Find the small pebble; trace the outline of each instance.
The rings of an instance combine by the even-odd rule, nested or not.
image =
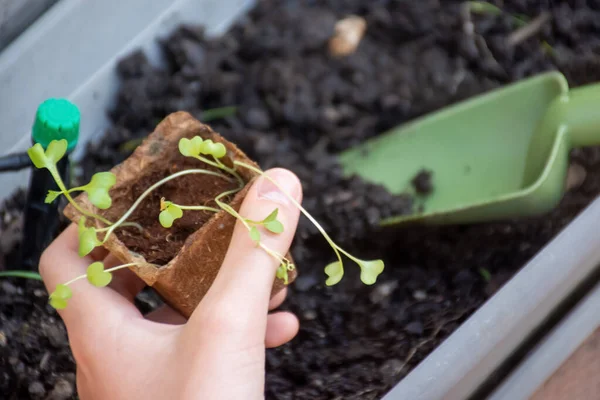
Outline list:
[[[67,400],[72,396],[74,392],[73,385],[65,379],[59,379],[56,383],[52,391],[48,396],[47,400]]]
[[[395,281],[390,281],[379,284],[370,294],[369,297],[371,301],[376,304],[381,303],[385,299],[390,296],[393,291],[395,290],[399,283]]]
[[[329,50],[330,54],[337,57],[340,56],[346,56],[355,52],[366,31],[367,25],[366,20],[359,16],[349,16],[337,22],[335,26],[335,33],[330,40],[329,45]]]
[[[267,130],[271,126],[271,122],[270,118],[268,114],[264,109],[255,107],[248,110],[245,116],[245,120],[248,125],[252,128],[258,130]]]
[[[308,310],[303,313],[303,315],[304,319],[309,321],[317,318],[317,313],[313,310]]]
[[[567,190],[571,190],[579,188],[585,180],[587,175],[586,169],[578,163],[573,163],[569,166],[566,181],[566,186]]]
[[[413,294],[413,298],[418,301],[422,301],[426,299],[427,299],[427,295],[425,291],[421,290],[415,290]]]
[[[422,335],[424,331],[424,328],[422,322],[418,321],[413,321],[406,325],[404,329],[407,332],[414,335]]]
[[[28,390],[30,395],[34,398],[40,398],[45,395],[46,391],[43,384],[42,383],[38,381],[34,381],[29,385]]]
[[[18,289],[14,285],[7,281],[2,281],[0,285],[2,292],[3,293],[10,296],[10,295],[14,295],[18,293]]]
[[[305,292],[312,288],[313,287],[318,283],[318,278],[313,275],[304,275],[302,276],[297,278],[294,283],[294,288],[299,291],[301,292]]]
[[[7,340],[6,335],[4,331],[0,330],[0,347],[5,347],[7,343]]]
[[[45,334],[49,341],[52,346],[57,347],[61,347],[65,345],[67,341],[67,338],[64,332],[60,329],[58,325],[49,325],[44,328]]]
[[[402,371],[404,367],[404,362],[398,359],[389,359],[380,367],[379,371],[382,375],[392,377],[399,375]]]

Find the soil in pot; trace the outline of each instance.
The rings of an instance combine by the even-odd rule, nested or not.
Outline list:
[[[237,113],[210,123],[214,129],[239,146],[264,169],[279,165],[293,170],[304,182],[304,205],[341,246],[362,257],[383,257],[387,267],[374,287],[364,287],[349,264],[344,280],[335,288],[324,287],[323,265],[332,260],[332,253],[312,225],[302,218],[292,252],[301,272],[284,307],[297,313],[302,321],[299,335],[292,343],[267,353],[267,399],[377,399],[411,370],[600,192],[600,152],[596,149],[574,151],[573,161],[585,169],[587,177],[569,192],[554,213],[538,218],[484,225],[404,230],[381,236],[372,229],[381,217],[410,208],[410,198],[393,199],[384,191],[355,180],[341,179],[331,154],[386,129],[440,107],[539,72],[557,68],[566,74],[572,86],[600,80],[597,21],[600,8],[595,2],[548,2],[517,0],[501,2],[506,15],[465,13],[459,1],[423,1],[415,2],[326,0],[322,2],[263,1],[222,38],[208,42],[197,29],[181,29],[163,42],[169,69],[153,69],[141,54],[134,54],[119,65],[122,82],[119,100],[112,114],[114,125],[100,144],[90,147],[81,169],[86,180],[96,171],[108,169],[128,156],[128,143],[149,133],[160,119],[172,111],[188,110],[201,119],[206,109],[236,105]],[[0,292],[0,322],[6,345],[0,341],[0,391],[10,398],[42,398],[62,379],[70,382],[74,368],[64,341],[51,342],[43,325],[62,327],[43,297],[34,296],[40,284],[6,279],[8,291]],[[337,20],[351,14],[363,15],[368,29],[355,54],[334,60],[327,55],[327,39]],[[548,9],[552,19],[535,34],[517,45],[507,46],[507,37],[521,26],[512,15],[536,16]],[[153,307],[155,299],[145,295],[139,306]],[[4,210],[17,216],[20,202]]]

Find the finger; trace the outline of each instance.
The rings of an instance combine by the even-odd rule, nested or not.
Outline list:
[[[109,286],[111,288],[128,300],[133,303],[135,298],[147,284],[128,268],[113,271],[113,277]],[[115,256],[111,254],[106,257],[104,261],[105,269],[107,269],[124,264]]]
[[[73,296],[68,301],[67,308],[57,311],[70,331],[84,329],[98,330],[107,325],[104,321],[118,314],[128,313],[132,315],[139,314],[136,308],[121,296],[112,290],[94,287],[84,278],[69,285]],[[78,234],[76,225],[72,224],[59,235],[43,253],[40,262],[40,273],[49,293],[53,292],[58,284],[63,284],[79,276],[85,275],[88,266],[95,261],[91,256],[82,257],[78,256]]]
[[[186,318],[176,311],[167,305],[164,305],[146,314],[145,317],[147,319],[154,322],[172,325],[182,325],[187,322]]]
[[[265,346],[268,348],[272,348],[280,346],[292,340],[297,334],[299,330],[299,322],[297,318],[294,314],[287,312],[277,312],[269,315],[267,321],[267,328],[265,338]]]
[[[237,221],[229,247],[220,270],[211,288],[203,300],[204,307],[199,307],[191,316],[190,323],[201,326],[205,323],[203,317],[209,308],[212,313],[220,312],[230,314],[242,330],[245,323],[260,328],[254,332],[254,339],[262,341],[272,287],[279,261],[267,253],[263,248],[257,247],[250,237],[248,230],[241,222]],[[302,197],[302,189],[298,178],[288,170],[280,169],[272,169],[265,173],[276,182],[280,189],[264,176],[258,178],[247,193],[238,213],[248,220],[261,221],[278,207],[278,220],[284,225],[284,232],[274,235],[261,227],[261,243],[269,249],[283,255],[287,253],[296,230],[300,211],[281,191],[282,189],[299,203]]]
[[[272,298],[271,299],[269,303],[269,311],[271,311],[277,308],[284,302],[287,295],[287,288],[285,288],[277,294]]]

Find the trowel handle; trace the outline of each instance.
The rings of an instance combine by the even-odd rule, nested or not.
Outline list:
[[[600,145],[600,83],[596,83],[571,89],[569,93],[556,100],[559,103],[552,106],[557,106],[556,112],[560,115],[560,123],[567,126],[569,136],[572,148],[583,147],[596,145]]]

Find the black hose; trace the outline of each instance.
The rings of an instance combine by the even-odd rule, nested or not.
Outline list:
[[[14,154],[10,154],[6,156],[0,157],[0,172],[16,171],[33,166],[33,164],[30,159],[27,153],[18,153]]]

